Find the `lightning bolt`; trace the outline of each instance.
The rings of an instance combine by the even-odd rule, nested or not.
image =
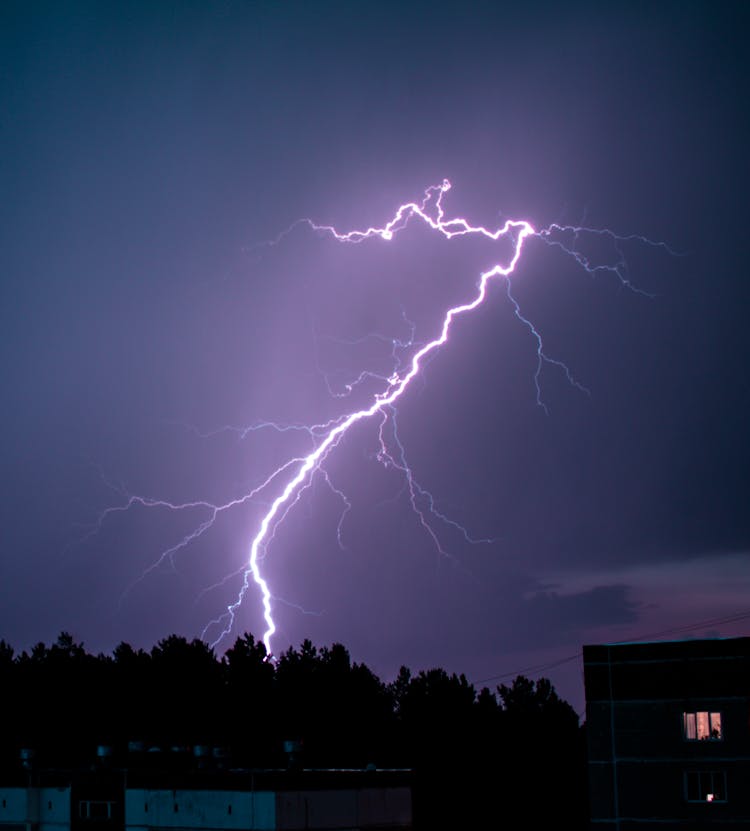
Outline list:
[[[388,243],[412,221],[419,221],[448,240],[462,236],[476,236],[496,242],[503,240],[510,244],[510,257],[479,274],[475,290],[464,302],[446,310],[438,333],[431,341],[415,342],[413,324],[401,313],[411,332],[407,341],[368,334],[391,343],[393,368],[388,377],[367,371],[335,391],[323,372],[330,393],[337,398],[345,398],[366,379],[378,381],[381,387],[361,409],[355,409],[324,424],[310,426],[261,422],[247,428],[226,427],[220,429],[235,432],[241,440],[254,430],[303,431],[310,437],[311,451],[282,463],[249,492],[222,504],[200,501],[179,504],[129,495],[123,505],[108,509],[100,517],[95,532],[109,514],[139,506],[177,511],[205,510],[206,518],[154,562],[138,580],[166,562],[174,565],[174,555],[206,532],[223,512],[253,500],[278,483],[279,489],[268,505],[252,540],[245,565],[204,592],[225,584],[228,579],[242,573],[242,582],[234,601],[227,606],[225,612],[204,626],[202,637],[215,649],[233,629],[236,615],[253,585],[260,592],[265,628],[263,640],[268,656],[272,656],[271,642],[277,628],[273,615],[273,594],[260,568],[274,534],[318,474],[345,506],[336,532],[341,546],[342,526],[351,505],[345,494],[333,484],[323,464],[349,430],[357,423],[374,418],[378,424],[378,461],[402,474],[413,511],[441,554],[447,554],[426,514],[459,530],[467,542],[492,542],[472,539],[464,528],[438,511],[432,495],[415,481],[397,431],[395,405],[422,371],[427,359],[447,343],[454,320],[475,311],[486,299],[489,282],[502,281],[514,314],[535,340],[537,361],[534,377],[537,403],[546,410],[542,397],[540,375],[545,364],[562,371],[569,383],[585,393],[589,393],[563,362],[546,355],[540,333],[523,313],[512,292],[512,279],[526,243],[533,238],[560,249],[589,274],[607,273],[616,277],[625,288],[644,294],[629,279],[621,245],[631,240],[672,251],[665,245],[637,235],[619,236],[608,230],[553,224],[538,231],[526,220],[507,220],[495,228],[474,225],[462,217],[446,218],[443,201],[452,184],[447,180],[426,189],[422,200],[403,203],[384,226],[341,232],[331,225],[319,225],[309,219],[298,220],[267,245],[277,245],[297,227],[306,226],[341,243],[358,244],[374,238]],[[579,243],[588,234],[608,241],[616,253],[613,263],[597,263],[583,253]],[[415,349],[410,359],[402,353]],[[389,450],[389,437],[396,450]]]

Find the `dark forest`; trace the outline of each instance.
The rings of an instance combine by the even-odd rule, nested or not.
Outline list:
[[[225,749],[222,763],[238,769],[288,766],[284,741],[300,742],[303,767],[412,768],[414,772],[414,808],[417,827],[467,827],[484,817],[510,815],[521,807],[528,821],[546,822],[564,816],[572,827],[585,825],[587,795],[584,733],[574,709],[559,697],[547,679],[532,680],[520,675],[508,686],[477,690],[463,677],[438,668],[413,674],[403,666],[394,682],[384,683],[364,664],[353,662],[342,644],[317,649],[309,640],[269,661],[264,646],[246,633],[220,658],[204,642],[171,635],[146,652],[122,642],[110,655],[91,655],[66,632],[51,646],[40,643],[17,656],[10,645],[0,640],[0,680],[6,717],[0,747],[2,769],[9,773],[17,767],[21,748],[32,748],[39,768],[71,768],[93,764],[97,745],[112,746],[116,765],[130,743],[139,743],[149,764],[195,765],[190,748],[200,745]]]

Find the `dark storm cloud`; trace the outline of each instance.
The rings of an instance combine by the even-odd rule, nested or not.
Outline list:
[[[570,637],[571,633],[582,632],[591,626],[602,626],[632,623],[637,620],[638,604],[629,599],[629,586],[599,586],[584,592],[566,595],[553,591],[538,592],[527,600],[527,620],[538,622],[536,626],[527,623],[527,633],[531,628],[533,639],[545,646],[544,639],[554,632],[554,637]]]
[[[410,229],[391,245],[338,246],[300,226],[275,246],[263,246],[301,216],[344,227],[383,222],[398,204],[447,176],[454,184],[445,208],[492,225],[502,216],[588,224],[667,241],[680,257],[632,241],[621,246],[636,294],[605,273],[591,276],[539,240],[529,242],[513,292],[542,335],[547,354],[565,362],[590,395],[570,386],[557,368],[545,365],[540,378],[546,413],[534,400],[535,343],[497,286],[484,308],[460,326],[398,409],[399,432],[416,477],[433,495],[438,509],[490,543],[470,547],[452,526],[438,523],[448,557],[439,554],[408,508],[401,479],[378,464],[375,431],[362,426],[347,436],[329,462],[331,480],[352,502],[336,541],[344,501],[317,481],[279,531],[264,563],[278,599],[279,643],[340,640],[382,669],[440,664],[481,677],[528,664],[553,641],[573,652],[587,639],[620,638],[722,614],[741,605],[750,546],[749,337],[743,206],[748,188],[747,15],[745,4],[570,5],[510,11],[493,3],[404,5],[193,3],[5,5],[0,12],[0,299],[0,370],[2,377],[0,635],[20,647],[68,628],[95,649],[109,649],[120,639],[149,644],[175,629],[193,636],[235,596],[237,580],[203,591],[242,565],[266,497],[235,511],[140,581],[142,572],[207,518],[199,507],[172,516],[163,507],[110,514],[94,535],[98,515],[134,493],[175,502],[236,499],[306,443],[303,435],[225,431],[270,419],[286,423],[321,422],[340,413],[341,400],[330,397],[353,367],[386,370],[389,338],[431,338],[447,304],[462,299],[497,253],[486,246],[437,244],[422,228]],[[256,595],[244,607],[237,626],[262,634]]]

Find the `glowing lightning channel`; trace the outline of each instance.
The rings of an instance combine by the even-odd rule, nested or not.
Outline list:
[[[280,424],[264,421],[245,428],[225,427],[207,434],[196,433],[205,437],[224,432],[236,433],[243,440],[249,433],[269,428],[279,432],[299,431],[307,434],[312,448],[308,454],[291,458],[265,476],[262,481],[246,493],[221,504],[201,500],[179,503],[128,494],[123,488],[115,488],[124,498],[123,504],[106,509],[80,543],[97,533],[108,516],[140,507],[182,512],[204,511],[207,517],[183,538],[162,553],[123,594],[156,569],[168,563],[174,569],[176,554],[205,534],[225,511],[259,499],[263,493],[287,475],[286,484],[267,508],[251,546],[247,563],[201,593],[199,597],[242,573],[242,583],[235,601],[226,607],[226,612],[203,627],[202,638],[219,626],[221,630],[210,645],[215,648],[233,629],[236,614],[253,582],[260,590],[266,630],[262,640],[271,658],[271,640],[277,628],[273,618],[272,600],[289,603],[281,598],[274,598],[260,566],[279,526],[311,485],[317,473],[345,506],[336,531],[340,546],[342,525],[352,505],[344,493],[335,486],[322,464],[350,428],[358,422],[379,415],[377,460],[403,474],[412,509],[441,554],[447,555],[425,513],[457,529],[468,543],[493,541],[472,539],[464,528],[437,511],[432,495],[415,481],[397,432],[395,404],[424,366],[425,359],[447,342],[453,319],[476,309],[485,299],[490,279],[501,278],[514,314],[535,340],[537,361],[534,376],[537,403],[547,411],[542,399],[540,377],[545,364],[562,370],[570,384],[587,393],[565,365],[544,352],[542,337],[531,321],[525,317],[511,290],[511,276],[517,267],[525,241],[531,236],[561,250],[590,275],[605,273],[615,276],[624,288],[646,294],[631,283],[621,245],[633,241],[675,253],[665,244],[638,235],[620,236],[607,229],[552,224],[538,231],[528,222],[508,220],[495,230],[473,225],[461,217],[446,219],[442,201],[452,184],[446,179],[439,185],[426,188],[422,201],[402,204],[387,225],[342,233],[330,225],[319,225],[308,219],[298,220],[268,245],[276,245],[295,228],[303,224],[342,243],[359,243],[375,237],[388,242],[415,217],[449,240],[457,236],[475,235],[495,241],[506,238],[512,245],[512,255],[507,265],[497,264],[480,274],[476,292],[472,300],[446,310],[438,337],[428,342],[415,340],[415,327],[401,311],[410,332],[408,340],[388,339],[376,334],[366,336],[390,341],[393,367],[389,376],[365,371],[341,389],[334,391],[325,372],[324,380],[334,398],[345,398],[366,379],[379,381],[384,388],[373,396],[369,406],[316,425]],[[606,239],[613,247],[617,259],[612,263],[596,263],[580,250],[579,243],[586,236]],[[389,450],[385,432],[388,425],[395,450]],[[407,349],[416,349],[410,359],[402,355]]]
[[[412,357],[406,372],[395,371],[386,381],[386,390],[376,394],[369,406],[346,415],[332,425],[315,449],[306,457],[262,518],[259,529],[251,544],[248,564],[243,574],[243,582],[235,601],[228,606],[226,613],[206,626],[203,633],[204,637],[211,626],[225,621],[223,629],[210,645],[214,648],[229,634],[233,626],[236,612],[243,602],[252,580],[260,589],[266,630],[262,638],[268,654],[272,655],[271,640],[277,628],[272,613],[272,593],[259,568],[269,533],[273,534],[276,519],[280,512],[285,515],[290,502],[296,502],[300,491],[349,429],[356,423],[380,413],[387,416],[394,403],[402,396],[421,369],[423,359],[447,342],[452,322],[457,317],[472,311],[482,304],[486,296],[488,282],[494,277],[507,277],[516,269],[525,239],[537,233],[529,222],[508,220],[497,230],[472,225],[463,218],[445,219],[442,198],[452,185],[445,179],[441,185],[428,188],[422,203],[410,202],[399,207],[394,216],[384,227],[340,233],[332,226],[320,226],[309,220],[303,220],[314,230],[329,233],[338,241],[357,243],[376,236],[388,242],[413,217],[417,217],[448,239],[469,234],[480,235],[495,241],[509,237],[513,243],[513,254],[508,265],[497,264],[480,274],[478,288],[473,300],[450,308],[445,314],[439,336],[421,346]],[[547,360],[541,349],[541,340],[529,322],[521,318],[533,330],[539,344],[539,361]],[[428,205],[433,202],[434,216],[428,214]]]

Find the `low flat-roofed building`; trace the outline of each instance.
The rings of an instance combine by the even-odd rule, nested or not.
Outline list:
[[[71,789],[69,785],[61,784],[57,786],[50,783],[44,786],[25,786],[19,785],[0,788],[0,828],[4,831],[69,831],[71,811]]]
[[[589,753],[590,808],[592,828],[609,828],[623,831],[673,828],[688,831],[750,827],[750,637],[737,638],[583,646],[586,699],[586,724]]]
[[[289,770],[164,772],[154,771],[112,770],[64,774],[39,772],[29,774],[27,786],[15,783],[0,788],[0,831],[264,831],[314,829],[321,831],[377,831],[412,828],[411,773],[403,770]]]
[[[219,831],[317,829],[362,829],[411,828],[411,795],[409,771],[368,770],[339,770],[256,771],[185,775],[169,777],[144,774],[129,777],[125,798],[126,831],[146,831],[186,829],[215,829]]]

